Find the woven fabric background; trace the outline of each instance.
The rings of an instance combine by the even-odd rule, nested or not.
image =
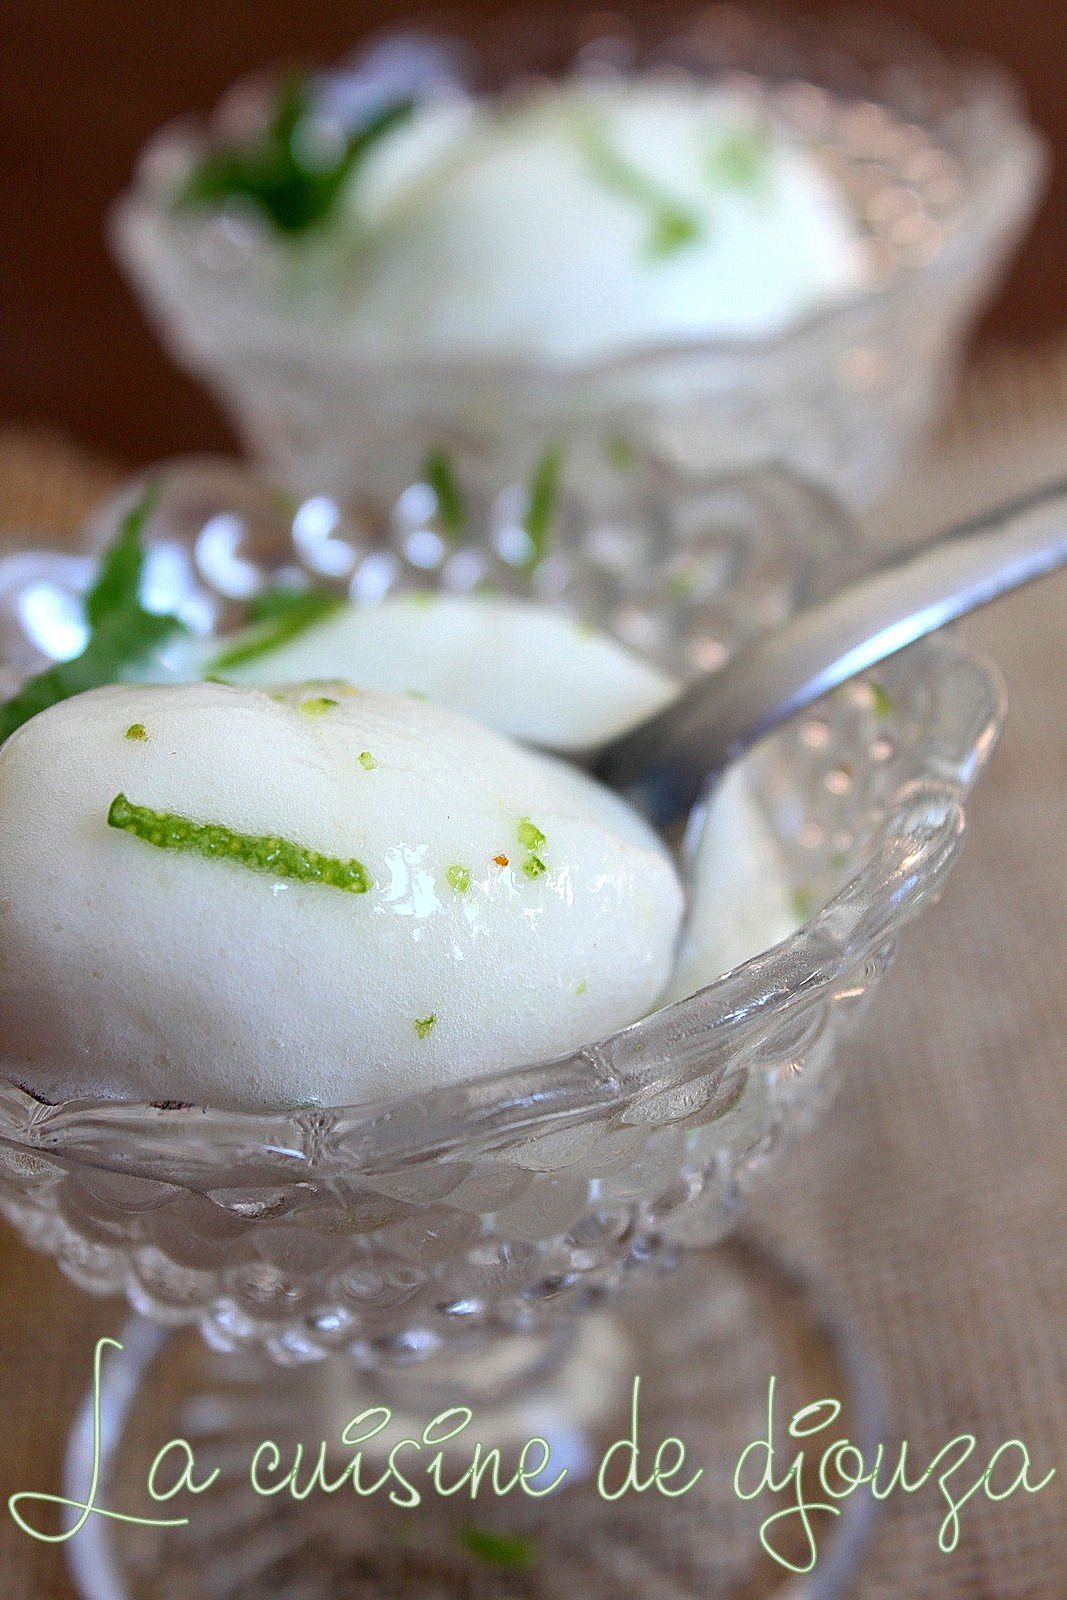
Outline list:
[[[959,1548],[941,1555],[936,1537],[945,1509],[934,1489],[888,1501],[855,1589],[858,1600],[1062,1600],[1067,1591],[1067,656],[1066,574],[999,604],[965,627],[973,644],[998,663],[1007,681],[1012,709],[1002,743],[973,806],[971,834],[945,896],[904,943],[850,1056],[842,1095],[758,1204],[757,1219],[798,1259],[814,1266],[846,1298],[882,1366],[896,1436],[906,1438],[918,1465],[960,1431],[978,1436],[977,1471],[999,1443],[1015,1436],[1027,1442],[1038,1477],[1055,1465],[1059,1476],[1040,1495],[1017,1494],[998,1504],[977,1496],[964,1508]],[[972,374],[932,459],[870,521],[879,538],[905,541],[1067,468],[1067,353],[1066,348],[1033,356],[1004,353]],[[4,1230],[0,1236],[0,1501],[16,1490],[56,1488],[64,1435],[80,1397],[94,1338],[121,1325],[115,1305],[87,1300]],[[116,470],[48,435],[0,434],[0,528],[14,533],[71,532]],[[26,1539],[0,1510],[0,1588],[6,1600],[70,1600],[58,1551]]]

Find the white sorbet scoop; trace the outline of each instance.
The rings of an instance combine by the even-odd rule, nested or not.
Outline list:
[[[666,706],[679,691],[674,680],[609,637],[548,606],[511,597],[434,594],[391,597],[376,605],[347,605],[280,646],[244,657],[241,634],[211,644],[214,662],[200,641],[179,640],[172,653],[179,670],[187,668],[200,677],[215,673],[230,682],[256,684],[342,678],[365,689],[399,692],[413,690],[513,737],[563,750],[607,739]]]
[[[351,190],[349,271],[339,273],[336,338],[347,348],[384,357],[535,359],[564,364],[600,359],[634,346],[712,338],[764,338],[823,305],[866,287],[869,277],[859,226],[847,196],[813,151],[778,124],[766,124],[748,96],[731,90],[641,77],[626,81],[576,83],[542,90],[508,105],[480,104],[464,116],[450,101],[424,107],[411,123],[382,142]]]
[[[575,770],[422,700],[316,684],[279,693],[199,684],[102,688],[59,704],[32,719],[0,749],[0,1055],[6,1071],[49,1100],[97,1093],[141,1101],[178,1100],[246,1110],[362,1102],[428,1088],[564,1052],[634,1020],[651,1009],[668,980],[684,899],[670,855],[655,834],[628,805]]]

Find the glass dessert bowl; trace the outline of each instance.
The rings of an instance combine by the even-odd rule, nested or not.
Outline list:
[[[490,1445],[541,1434],[573,1480],[558,1498],[476,1508],[428,1497],[414,1524],[380,1504],[329,1523],[336,1504],[289,1508],[245,1492],[196,1509],[182,1535],[91,1521],[69,1548],[89,1596],[391,1594],[432,1572],[441,1592],[547,1592],[584,1570],[591,1592],[615,1593],[636,1550],[671,1552],[680,1594],[768,1592],[790,1575],[759,1551],[757,1517],[714,1478],[666,1520],[598,1498],[589,1481],[604,1442],[625,1433],[632,1376],[642,1376],[644,1415],[684,1441],[701,1465],[725,1443],[736,1451],[764,1425],[769,1374],[800,1404],[840,1391],[857,1440],[871,1429],[870,1397],[853,1364],[788,1277],[706,1248],[735,1228],[745,1200],[827,1099],[848,1036],[905,925],[939,892],[960,844],[966,798],[994,744],[1003,706],[996,676],[952,641],[936,637],[840,691],[754,751],[712,804],[708,826],[716,829],[733,784],[744,782],[767,825],[802,927],[694,994],[564,1057],[382,1103],[260,1114],[100,1100],[45,1104],[9,1077],[0,1094],[0,1206],[22,1234],[92,1293],[124,1292],[136,1312],[174,1333],[161,1347],[140,1323],[125,1339],[132,1374],[105,1403],[110,1443],[104,1479],[116,1504],[168,1438],[195,1437],[232,1457],[258,1436],[335,1442],[349,1417],[383,1402],[418,1430],[450,1404],[469,1403]],[[585,617],[681,675],[692,674],[832,580],[849,551],[848,527],[821,493],[779,471],[682,488],[646,462],[629,517],[576,506],[552,553],[557,590]],[[303,565],[295,509],[237,469],[194,467],[167,476],[149,533],[174,604],[224,616],[253,563],[264,576]],[[447,585],[459,555],[493,557],[485,530],[472,530],[435,573],[406,561],[403,531],[353,549],[349,588],[389,557],[398,587]],[[70,1492],[83,1495],[93,1448],[92,1417],[73,1441]],[[41,553],[33,581],[71,592],[85,577]],[[553,579],[546,563],[509,571],[512,589]],[[230,516],[229,568],[203,531]],[[827,1559],[815,1571],[816,1592],[831,1593],[841,1558]],[[684,1250],[696,1265],[662,1279]]]
[[[757,237],[700,307],[696,287],[688,329],[673,315],[684,287],[647,291],[665,316],[642,320],[634,308],[658,273],[680,271],[698,226],[675,227],[676,249],[649,250],[595,344],[575,344],[601,316],[593,287],[569,283],[587,257],[580,232],[602,189],[614,187],[623,219],[672,191],[670,162],[654,183],[641,168],[599,153],[587,194],[563,195],[557,164],[529,184],[544,215],[520,231],[531,240],[529,282],[503,235],[507,206],[478,211],[484,238],[468,259],[447,235],[420,275],[411,264],[420,247],[419,228],[356,248],[335,240],[336,218],[304,236],[274,231],[249,206],[177,207],[172,200],[204,151],[267,118],[269,93],[262,82],[236,90],[207,132],[183,122],[157,135],[113,217],[114,245],[170,351],[216,392],[254,456],[303,490],[361,494],[385,508],[432,462],[447,458],[459,480],[478,488],[527,479],[546,447],[566,448],[588,493],[648,447],[695,474],[777,458],[828,484],[856,507],[876,500],[928,432],[951,386],[965,336],[1031,213],[1045,163],[1042,143],[1023,118],[1011,87],[994,71],[944,59],[930,46],[871,16],[789,23],[724,7],[700,14],[685,31],[648,49],[628,33],[586,24],[511,25],[481,39],[479,65],[424,41],[386,41],[349,71],[321,79],[323,101],[360,103],[428,91],[504,97],[464,103],[507,107],[552,80],[571,93],[722,93],[808,165],[802,183],[822,194],[804,226],[840,239],[818,245],[823,255],[854,255],[848,272],[826,261],[827,283],[761,322],[756,308],[701,333],[702,319],[732,286],[766,271]],[[379,250],[388,292],[362,335],[352,332],[353,309]],[[753,161],[730,167],[704,231],[713,248],[717,226],[729,235],[735,194]],[[467,310],[499,302],[499,328],[465,344]],[[785,223],[761,248],[783,262],[804,248]],[[550,324],[571,293],[588,311],[569,318],[566,338]],[[420,332],[439,284],[451,284],[432,336]],[[562,237],[551,231],[553,207],[565,205]]]

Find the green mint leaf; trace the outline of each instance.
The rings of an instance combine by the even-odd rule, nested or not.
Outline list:
[[[95,627],[106,618],[122,611],[133,611],[139,608],[140,587],[144,569],[143,532],[159,498],[160,486],[154,481],[122,518],[116,538],[102,558],[97,576],[86,597],[85,614],[90,627]]]
[[[0,744],[20,726],[41,711],[79,693],[117,681],[125,669],[149,656],[174,632],[184,627],[176,617],[145,611],[138,596],[145,561],[140,537],[158,497],[158,488],[154,483],[124,517],[115,541],[103,557],[97,578],[86,596],[85,609],[91,631],[87,646],[77,658],[52,665],[25,682],[17,693],[0,707]]]
[[[17,693],[0,707],[0,744],[33,716],[60,702],[83,692],[115,682],[125,667],[142,659],[163,642],[180,625],[175,619],[144,613],[137,623],[127,622],[120,627],[110,622],[100,626],[81,655],[68,662],[57,663],[28,680]]]
[[[490,1529],[474,1526],[463,1526],[456,1530],[455,1537],[458,1544],[470,1554],[486,1564],[516,1570],[530,1568],[540,1559],[538,1541],[532,1536],[503,1534]]]
[[[206,153],[191,172],[175,203],[182,208],[216,209],[236,199],[252,204],[278,233],[293,236],[305,234],[329,222],[346,184],[377,143],[413,114],[415,103],[411,98],[395,100],[378,109],[348,135],[342,149],[328,155],[315,151],[311,118],[313,99],[310,79],[304,75],[287,79],[279,87],[272,115],[256,141],[243,146],[224,146]]]
[[[298,590],[288,586],[278,586],[265,592],[249,604],[248,617],[252,626],[238,634],[232,642],[209,662],[205,675],[217,675],[267,654],[296,638],[347,604],[344,596],[321,590]]]
[[[344,603],[343,597],[329,591],[296,587],[291,584],[281,583],[266,588],[248,602],[245,614],[248,623],[253,624],[295,620],[302,625],[308,616],[315,617],[325,614]]]
[[[458,538],[464,530],[467,518],[465,501],[458,482],[451,456],[444,449],[435,449],[429,453],[423,465],[422,473],[426,482],[432,489],[436,500],[439,520],[446,532],[453,538]]]
[[[311,88],[309,75],[298,71],[287,75],[279,82],[276,98],[267,127],[267,138],[270,143],[285,149],[291,145],[311,107]]]
[[[535,467],[530,483],[526,515],[522,525],[532,545],[527,565],[532,568],[541,562],[547,553],[555,521],[560,487],[565,458],[565,453],[561,444],[553,443],[544,450]]]
[[[156,848],[199,854],[207,859],[228,861],[258,872],[297,882],[318,884],[357,894],[367,893],[372,883],[366,868],[359,861],[328,856],[282,838],[239,833],[217,823],[198,823],[177,813],[160,812],[132,803],[121,792],[112,801],[107,818],[108,826],[129,833]]]

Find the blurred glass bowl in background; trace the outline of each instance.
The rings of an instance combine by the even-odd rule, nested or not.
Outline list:
[[[293,245],[241,213],[174,210],[174,183],[213,136],[265,114],[266,82],[241,85],[221,104],[211,131],[187,121],[164,129],[150,143],[132,187],[111,217],[115,248],[169,350],[215,390],[254,457],[303,490],[363,496],[379,507],[392,504],[431,461],[443,458],[474,488],[528,480],[547,445],[563,446],[587,496],[627,466],[633,450],[651,450],[680,470],[695,473],[777,458],[830,485],[855,507],[874,502],[926,437],[951,388],[965,338],[1033,210],[1045,165],[1044,143],[1026,123],[1011,85],[994,68],[946,59],[925,42],[874,15],[781,21],[723,6],[701,14],[680,34],[644,49],[616,20],[570,21],[566,39],[553,33],[555,24],[525,16],[484,39],[478,62],[438,45],[437,67],[479,92],[520,88],[547,71],[595,78],[644,73],[735,86],[812,148],[847,198],[862,235],[869,285],[767,337],[630,346],[579,363],[470,357],[389,359],[345,348],[343,314],[307,314],[293,288]],[[402,38],[367,52],[346,80],[352,93],[422,92],[435,44]]]

